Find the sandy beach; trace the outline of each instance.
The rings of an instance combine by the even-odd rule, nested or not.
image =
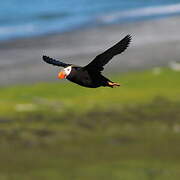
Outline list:
[[[84,28],[84,29],[68,32],[61,34],[54,34],[45,36],[14,40],[5,42],[0,42],[0,85],[19,84],[37,82],[58,81],[56,77],[59,70],[59,68],[48,65],[43,62],[41,58],[43,54],[62,60],[62,61],[80,65],[85,65],[97,55],[105,50],[117,42],[127,34],[132,34],[132,42],[129,48],[123,54],[116,57],[107,65],[104,72],[105,74],[113,70],[117,72],[127,71],[166,65],[172,61],[180,61],[180,38],[179,34],[180,20],[180,16],[175,16],[173,17],[144,21],[118,25],[95,27],[88,29]]]

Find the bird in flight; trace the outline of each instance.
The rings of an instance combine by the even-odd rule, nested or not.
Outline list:
[[[63,62],[59,61],[56,60],[47,56],[43,56],[43,60],[47,63],[57,66],[64,67],[64,69],[63,70],[59,72],[58,77],[59,79],[63,79],[65,78],[72,82],[85,87],[91,88],[95,88],[103,86],[105,87],[109,87],[114,88],[112,87],[120,86],[120,84],[112,81],[105,77],[101,74],[104,68],[103,67],[115,56],[123,52],[128,46],[131,40],[131,36],[129,35],[128,35],[123,38],[123,39],[113,46],[104,52],[98,55],[87,65],[83,67],[71,64],[67,64]]]

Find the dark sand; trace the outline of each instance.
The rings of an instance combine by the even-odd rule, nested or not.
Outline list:
[[[59,68],[44,63],[41,58],[43,54],[61,59],[62,61],[80,65],[85,65],[101,52],[103,51],[117,42],[127,34],[132,34],[132,42],[129,48],[121,55],[115,57],[106,67],[104,73],[113,70],[117,72],[127,71],[166,65],[171,61],[180,61],[180,16],[175,17],[137,22],[127,24],[102,27],[96,27],[89,29],[83,29],[76,31],[60,34],[48,35],[46,36],[23,39],[0,43],[0,85],[18,84],[27,83],[51,81],[49,80],[58,81],[56,77],[59,70]]]

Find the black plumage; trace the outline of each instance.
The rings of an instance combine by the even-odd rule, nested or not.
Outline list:
[[[101,54],[97,55],[89,64],[83,67],[78,66],[64,63],[48,57],[47,56],[43,56],[43,60],[47,63],[58,66],[60,66],[64,67],[64,70],[70,66],[71,68],[71,70],[70,73],[65,77],[72,82],[73,82],[82,86],[93,88],[99,87],[102,86],[106,86],[110,87],[119,86],[119,84],[113,82],[102,75],[101,72],[104,68],[103,67],[115,56],[123,52],[128,46],[131,40],[131,36],[129,35],[128,35],[123,38],[123,39],[113,46]]]
[[[64,67],[64,68],[69,66],[72,64],[67,64],[56,60],[52,58],[45,56],[43,56],[43,60],[47,63],[57,66]]]

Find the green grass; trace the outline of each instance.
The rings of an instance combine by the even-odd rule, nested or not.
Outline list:
[[[101,88],[93,89],[81,87],[77,85],[70,83],[42,83],[33,85],[19,86],[1,88],[0,91],[0,108],[1,106],[0,115],[6,114],[6,116],[21,111],[23,104],[24,106],[24,111],[38,110],[47,109],[45,108],[55,110],[61,112],[65,112],[70,109],[74,111],[81,112],[85,112],[90,110],[95,107],[100,107],[104,108],[112,106],[128,104],[132,104],[150,102],[156,97],[160,96],[172,100],[180,100],[180,95],[179,91],[180,87],[180,83],[179,72],[172,71],[168,69],[162,69],[162,72],[158,75],[153,74],[152,70],[147,71],[143,72],[124,74],[115,76],[111,78],[115,81],[119,82],[123,85],[119,88]]]
[[[51,179],[76,180],[97,180],[107,180],[111,179],[116,180],[137,180],[141,179],[146,180],[167,180],[171,179],[175,180],[180,178],[180,99],[180,72],[176,72],[169,69],[162,68],[160,74],[154,74],[152,70],[126,74],[114,75],[111,79],[122,84],[121,88],[108,88],[88,89],[69,83],[48,83],[9,87],[1,87],[0,93],[0,179],[20,180],[29,179],[47,180]]]

